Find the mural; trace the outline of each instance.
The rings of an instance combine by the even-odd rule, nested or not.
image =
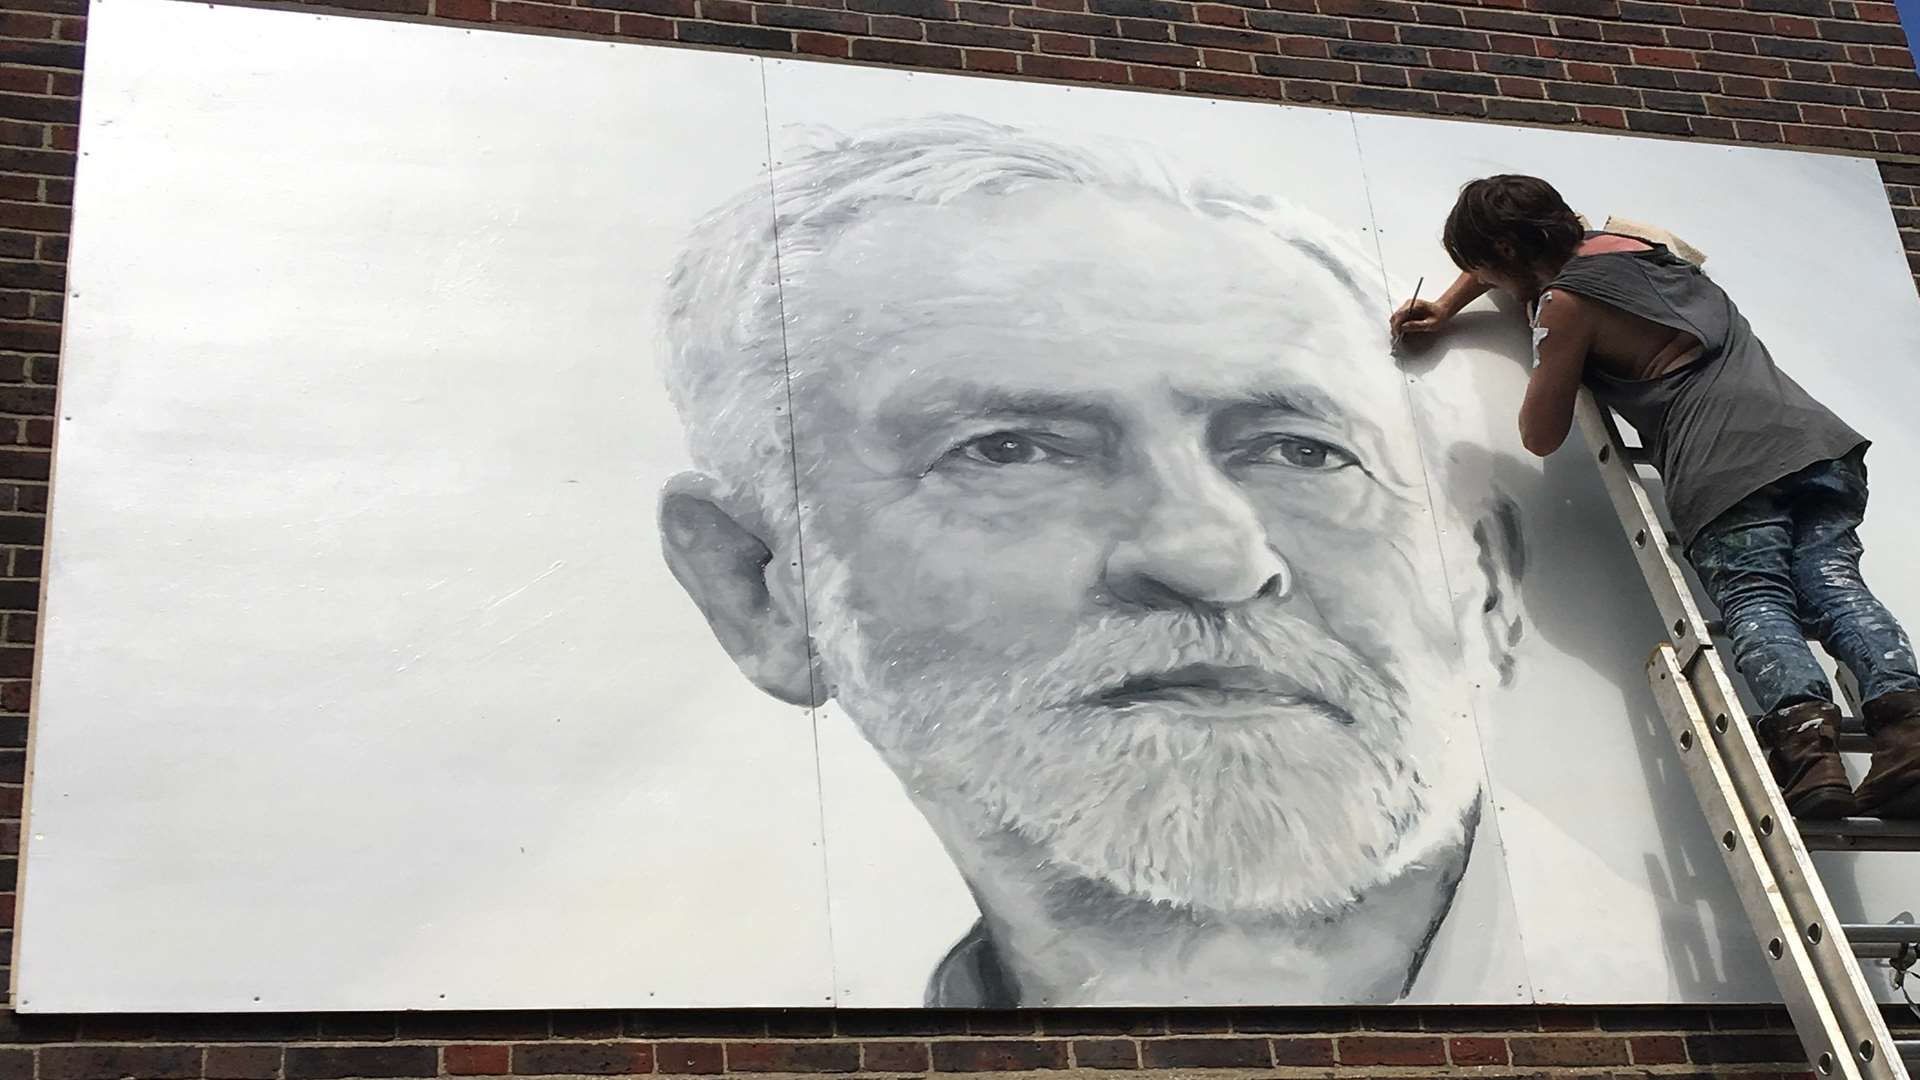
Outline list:
[[[703,225],[672,283],[670,383],[702,472],[676,478],[662,498],[662,531],[673,568],[749,679],[782,701],[839,703],[911,793],[983,907],[983,919],[935,972],[929,1005],[1175,1000],[1202,983],[1248,999],[1393,1000],[1409,985],[1452,898],[1481,818],[1477,735],[1447,708],[1457,662],[1452,614],[1433,559],[1422,470],[1385,334],[1379,271],[1329,225],[1280,202],[1186,184],[977,119],[938,117],[830,140],[775,170],[779,290],[759,265],[767,192],[753,189]],[[1510,504],[1503,516],[1459,524],[1480,542],[1485,612],[1501,612],[1521,550]],[[776,545],[798,482],[807,581]],[[792,433],[754,405],[789,397]],[[808,649],[787,631],[809,612]],[[1490,643],[1504,663],[1511,636]]]
[[[1660,629],[1580,448],[1536,461],[1513,430],[1529,349],[1524,318],[1483,303],[1432,353],[1394,357],[1386,312],[1449,270],[1436,233],[1460,181],[1514,168],[1550,176],[1586,214],[1660,221],[1701,244],[1794,378],[1859,422],[1888,462],[1920,450],[1891,405],[1920,375],[1832,359],[1911,355],[1920,315],[1870,162],[814,64],[152,0],[94,0],[22,908],[19,1004],[26,1011],[781,1006],[888,1007],[1767,1000],[1773,992],[1645,690],[1640,664]],[[1914,880],[1831,861],[1845,918],[1897,919]],[[1877,474],[1874,532],[1909,527],[1897,473]],[[1920,575],[1880,568],[1892,606],[1920,604]],[[1709,168],[1740,181],[1693,193],[1659,180]],[[1792,245],[1832,264],[1784,272],[1763,246]],[[1772,204],[1808,209],[1757,237],[1750,219]]]

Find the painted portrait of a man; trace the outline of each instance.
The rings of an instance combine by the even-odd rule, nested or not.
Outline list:
[[[1432,501],[1402,374],[1391,358],[1380,266],[1345,235],[1276,199],[1243,195],[987,122],[945,116],[832,138],[773,167],[773,244],[767,243],[767,189],[742,193],[697,228],[669,286],[667,381],[698,469],[670,482],[659,508],[666,560],[744,676],[782,702],[839,704],[898,778],[965,878],[983,917],[931,976],[926,1003],[953,1007],[1147,1003],[1185,1000],[1197,978],[1214,1000],[1383,1002],[1405,996],[1448,912],[1480,827],[1485,776],[1457,692],[1467,655],[1497,680],[1520,629],[1510,599],[1522,552],[1512,509],[1498,498]],[[1448,590],[1440,550],[1451,543],[1475,579]]]

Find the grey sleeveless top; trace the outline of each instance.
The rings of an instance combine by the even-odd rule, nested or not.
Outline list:
[[[1665,487],[1668,506],[1683,545],[1688,545],[1711,520],[1762,487],[1814,463],[1839,458],[1869,442],[1777,369],[1770,355],[1726,293],[1696,267],[1659,244],[1649,250],[1575,256],[1548,285],[1606,303],[1653,322],[1691,334],[1705,347],[1702,355],[1684,367],[1653,379],[1633,380],[1608,375],[1589,363],[1583,378],[1598,400],[1625,417],[1651,451]]]

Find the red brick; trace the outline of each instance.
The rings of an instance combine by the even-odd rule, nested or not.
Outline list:
[[[1333,1039],[1321,1037],[1302,1038],[1280,1038],[1272,1040],[1272,1050],[1276,1064],[1280,1066],[1331,1066],[1335,1064],[1335,1048]]]
[[[91,1046],[49,1046],[39,1050],[39,1074],[42,1080],[122,1080],[126,1077],[138,1077],[144,1080],[188,1080],[201,1074],[201,1050],[188,1046],[129,1046],[95,1045]],[[9,894],[7,908],[9,926],[12,898]]]
[[[932,1051],[934,1069],[943,1072],[1009,1072],[1063,1069],[1069,1068],[1068,1043],[1063,1041],[996,1040],[934,1043]]]
[[[1009,74],[1018,73],[1018,55],[1013,53],[976,49],[963,50],[963,62],[965,69],[972,71],[982,71]]]
[[[848,56],[850,49],[850,42],[845,38],[821,33],[801,31],[794,34],[795,48],[797,52],[814,55],[843,58]]]
[[[1253,1038],[1194,1038],[1150,1040],[1140,1043],[1142,1067],[1157,1069],[1213,1068],[1267,1068],[1273,1063],[1268,1040]]]
[[[433,1077],[439,1075],[439,1056],[436,1047],[421,1045],[381,1045],[377,1046],[291,1046],[286,1049],[284,1075],[290,1080],[337,1080],[341,1078],[404,1077]]]
[[[1480,1037],[1453,1037],[1448,1040],[1449,1053],[1452,1064],[1459,1066],[1504,1065],[1509,1063],[1506,1041],[1500,1038]]]
[[[1684,1041],[1678,1036],[1638,1036],[1628,1039],[1632,1062],[1637,1065],[1658,1064],[1681,1064],[1687,1061]]]
[[[737,1072],[785,1072],[818,1073],[853,1072],[860,1067],[860,1046],[853,1043],[806,1043],[748,1042],[726,1044],[726,1059],[729,1070]]]
[[[517,0],[498,0],[495,4],[496,21],[545,28],[608,34],[614,33],[618,27],[614,13],[574,7],[565,7],[521,2]]]
[[[1133,65],[1128,68],[1131,85],[1170,90],[1179,89],[1182,85],[1182,72],[1174,69]]]
[[[1089,37],[1048,32],[1036,33],[1036,46],[1040,52],[1061,55],[1086,57],[1092,55],[1093,42]]]
[[[653,1072],[652,1047],[639,1043],[580,1043],[555,1042],[515,1044],[511,1052],[512,1071],[517,1075],[633,1075]]]
[[[929,1071],[931,1067],[929,1046],[926,1042],[910,1041],[882,1041],[862,1043],[862,1070],[869,1072],[917,1073]],[[662,1071],[666,1071],[663,1063]]]
[[[1611,1065],[1629,1063],[1626,1039],[1598,1037],[1552,1036],[1529,1038],[1514,1038],[1508,1041],[1514,1065]]]
[[[660,1042],[654,1049],[657,1071],[664,1074],[710,1074],[725,1072],[725,1058],[723,1044],[711,1042]]]
[[[1140,1055],[1138,1045],[1129,1039],[1074,1040],[1072,1052],[1075,1065],[1082,1068],[1136,1070],[1140,1065]]]
[[[1446,1044],[1441,1038],[1418,1036],[1409,1037],[1387,1036],[1348,1036],[1337,1039],[1337,1049],[1340,1065],[1446,1065]]]
[[[674,40],[676,31],[672,19],[649,15],[623,12],[618,15],[617,31],[621,36],[642,38],[652,40]],[[812,37],[825,38],[840,42],[840,51],[829,55],[845,56],[845,39],[830,38],[826,35],[808,34],[796,34],[796,50],[803,52],[811,51],[800,44],[800,39]]]
[[[1130,78],[1126,65],[1095,60],[1032,54],[1021,55],[1020,66],[1023,74],[1044,78],[1089,82],[1128,83]]]
[[[446,1074],[458,1076],[504,1076],[511,1072],[511,1049],[508,1045],[490,1044],[458,1044],[442,1048]]]
[[[1607,106],[1581,105],[1577,107],[1577,116],[1582,123],[1611,128],[1622,129],[1627,128],[1627,119],[1623,110]]]
[[[1676,49],[1641,47],[1633,47],[1632,52],[1633,62],[1640,65],[1669,68],[1692,69],[1696,67],[1696,57],[1691,53]]]

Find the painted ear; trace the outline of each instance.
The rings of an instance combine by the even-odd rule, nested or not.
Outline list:
[[[702,612],[718,640],[742,672],[761,690],[788,704],[816,706],[824,701],[810,670],[810,650],[798,595],[798,577],[778,562],[757,514],[731,512],[716,494],[717,484],[711,477],[690,473],[674,477],[663,490],[659,507],[659,523],[664,555],[670,571]]]
[[[1517,503],[1496,490],[1472,528],[1478,551],[1478,563],[1487,589],[1480,611],[1480,626],[1501,685],[1510,685],[1514,675],[1516,650],[1525,633],[1525,618],[1519,599],[1519,585],[1526,568],[1525,538]]]

